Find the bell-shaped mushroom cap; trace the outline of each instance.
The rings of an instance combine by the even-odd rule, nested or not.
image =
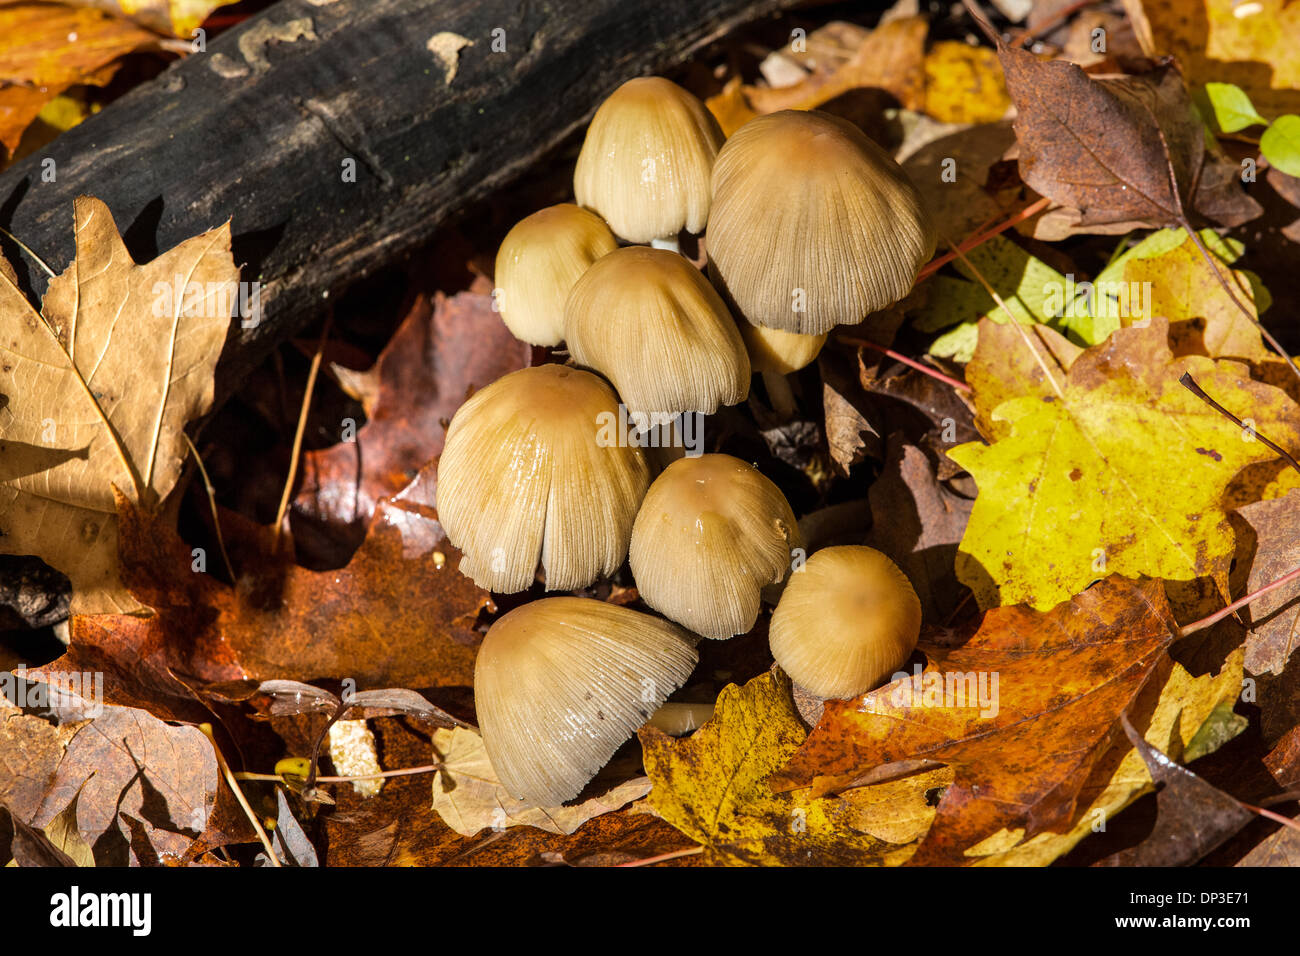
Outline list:
[[[703,231],[709,215],[711,169],[724,137],[715,119],[699,99],[670,81],[657,77],[644,77],[625,82],[595,111],[575,167],[574,190],[578,203],[600,213],[617,235],[637,244],[676,235],[684,228],[693,234]]]
[[[825,699],[851,697],[877,687],[904,664],[917,645],[922,615],[920,603],[906,575],[882,552],[863,546],[835,546],[815,552],[802,569],[793,573],[772,616],[768,634],[773,657],[795,683]]]
[[[756,326],[742,319],[739,324],[753,371],[770,374],[786,375],[804,368],[818,356],[830,333],[815,335],[804,335]]]
[[[573,204],[559,204],[538,211],[520,221],[507,234],[498,251],[495,268],[498,308],[507,327],[515,337],[534,345],[553,346],[563,340],[563,313],[565,300],[573,285],[593,262],[617,248],[617,241],[601,218]]]
[[[450,541],[464,553],[459,569],[482,587],[498,592],[515,592],[531,585],[540,559],[548,590],[566,590],[585,586],[617,569],[624,559],[635,514],[650,480],[643,450],[597,439],[603,424],[618,415],[617,398],[607,384],[590,373],[557,365],[545,365],[512,372],[476,393],[453,415],[438,467],[437,513]]]
[[[630,412],[670,417],[689,410],[711,414],[721,405],[735,404],[747,397],[751,371],[741,336],[723,301],[704,276],[683,256],[669,251],[637,246],[619,248],[594,264],[575,284],[565,306],[565,337],[573,359],[604,374],[613,384]]]
[[[803,334],[822,334],[838,324],[858,324],[870,313],[902,299],[909,291],[920,268],[933,254],[937,236],[916,190],[895,161],[856,127],[838,118],[817,112],[782,111],[754,119],[731,136],[717,157],[713,174],[713,200],[708,227],[710,275],[741,314],[753,324]]]
[[[488,758],[501,783],[511,795],[544,806],[555,806],[576,796],[619,748],[689,676],[698,659],[692,637],[673,624],[649,615],[589,598],[557,597],[535,601],[513,610],[493,624],[479,649],[475,671],[475,706]]]
[[[640,595],[650,607],[707,638],[724,639],[746,632],[753,626],[759,612],[761,592],[766,585],[781,581],[790,569],[791,549],[799,544],[796,518],[781,491],[752,465],[726,454],[709,454],[675,461],[652,483],[635,521],[629,557]]]

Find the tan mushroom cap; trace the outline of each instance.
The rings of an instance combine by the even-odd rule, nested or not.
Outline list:
[[[641,598],[651,607],[706,638],[723,639],[747,632],[755,624],[764,586],[783,580],[790,568],[792,548],[798,545],[797,522],[782,492],[751,464],[721,453],[676,460],[652,483],[634,524],[629,560]]]
[[[742,319],[739,324],[753,371],[771,374],[784,375],[800,370],[816,359],[830,334],[804,335],[756,326]]]
[[[560,204],[539,210],[523,219],[508,232],[498,251],[495,268],[498,308],[507,327],[516,338],[534,345],[553,346],[562,341],[564,303],[574,283],[596,260],[617,248],[617,241],[600,217],[574,204]]]
[[[566,590],[585,586],[619,568],[626,554],[633,520],[650,479],[642,449],[597,440],[603,416],[617,416],[618,400],[607,384],[590,373],[557,365],[545,365],[512,372],[476,393],[453,415],[438,468],[437,513],[451,543],[464,553],[459,569],[482,587],[501,593],[519,591],[532,584],[539,562],[545,571],[548,590]]]
[[[719,153],[713,171],[713,200],[708,227],[709,273],[742,315],[755,325],[803,334],[824,334],[838,324],[858,324],[870,313],[904,298],[936,245],[936,232],[922,206],[918,192],[892,158],[851,123],[819,112],[782,111],[754,119],[732,135]]]
[[[619,237],[639,243],[675,236],[684,228],[693,234],[703,231],[709,215],[711,169],[724,137],[714,117],[696,96],[660,76],[629,80],[612,93],[597,110],[589,126],[575,169],[574,190],[578,203],[599,213]]]
[[[689,261],[674,252],[632,245],[615,250],[594,264],[575,284],[565,306],[565,338],[575,361],[603,373],[614,385],[630,412],[671,417],[690,410],[711,414],[720,406],[734,404],[747,397],[751,370],[740,333],[717,292]]]
[[[878,686],[899,669],[915,649],[921,624],[921,605],[907,576],[882,552],[863,546],[836,546],[816,551],[801,570],[793,573],[772,616],[768,638],[773,657],[795,682],[823,699],[852,697]]]
[[[544,806],[555,806],[576,796],[617,750],[689,676],[698,659],[693,638],[677,626],[650,615],[589,598],[557,597],[534,601],[509,612],[492,625],[477,654],[474,686],[476,711],[488,757],[496,775],[511,795]]]

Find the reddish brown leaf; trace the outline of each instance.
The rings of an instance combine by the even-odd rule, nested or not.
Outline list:
[[[68,855],[57,848],[44,833],[24,823],[22,819],[7,807],[0,803],[0,867],[12,860],[20,867],[75,867],[75,863]]]
[[[1275,748],[1266,755],[1263,762],[1278,784],[1285,790],[1300,790],[1300,726],[1296,726],[1279,741]]]
[[[850,781],[873,767],[903,759],[935,759],[956,768],[956,778],[941,800],[935,822],[911,864],[969,862],[963,852],[1002,828],[1025,827],[1026,836],[1070,822],[1081,788],[1093,766],[1120,734],[1119,719],[1167,657],[1163,650],[1177,633],[1160,582],[1110,578],[1044,614],[1019,606],[992,609],[971,641],[949,653],[922,647],[932,659],[927,671],[936,675],[985,674],[989,692],[996,674],[995,715],[974,706],[926,706],[925,696],[897,693],[910,682],[900,680],[856,699],[828,702],[822,719],[792,761],[771,780],[774,789]]]
[[[1293,490],[1284,497],[1259,502],[1239,508],[1237,512],[1249,525],[1255,536],[1254,554],[1246,586],[1248,591],[1255,591],[1300,566],[1300,490]],[[1256,598],[1244,611],[1250,623],[1251,632],[1246,644],[1245,666],[1250,673],[1281,673],[1292,653],[1300,643],[1300,581],[1296,581]]]
[[[884,471],[868,491],[873,523],[865,543],[889,555],[910,579],[922,604],[924,624],[941,626],[969,592],[956,578],[954,563],[958,545],[964,535],[973,502],[956,494],[938,479],[928,456],[917,447],[905,443],[901,432],[890,435]]]
[[[1258,214],[1261,208],[1234,183],[1217,174],[1204,179],[1200,175],[1207,164],[1203,129],[1176,66],[1168,62],[1143,75],[1094,80],[1074,64],[1061,60],[1043,61],[1023,50],[998,44],[1009,93],[1019,112],[1015,127],[1021,150],[1019,162],[1022,179],[1039,193],[1080,211],[1079,224],[1085,226],[1128,223],[1162,226],[1176,224],[1192,207],[1235,225]],[[1188,197],[1194,184],[1198,184],[1196,197]],[[1177,185],[1171,182],[1170,163]]]
[[[432,303],[421,294],[367,376],[377,393],[369,419],[356,433],[356,441],[345,441],[321,451],[308,451],[302,460],[302,483],[292,506],[294,535],[309,554],[348,556],[362,541],[378,501],[395,494],[409,484],[421,467],[441,453],[446,423],[472,391],[530,363],[531,347],[513,338],[492,308],[491,284],[480,277],[470,289],[448,298],[439,292]]]
[[[272,556],[271,532],[230,513],[221,519],[240,577],[235,590],[224,589],[216,601],[217,623],[247,675],[256,679],[353,679],[359,688],[471,686],[473,666],[481,635],[474,629],[478,614],[489,602],[489,595],[458,572],[459,554],[448,545],[435,518],[384,500],[377,506],[364,541],[345,568],[317,573]]]

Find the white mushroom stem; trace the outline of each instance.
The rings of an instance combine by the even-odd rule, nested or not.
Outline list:
[[[665,250],[680,254],[681,250],[677,235],[666,238],[659,238],[651,240],[650,244],[653,248]]]
[[[773,410],[784,420],[792,419],[797,411],[794,396],[786,376],[775,372],[762,371],[761,375]]]

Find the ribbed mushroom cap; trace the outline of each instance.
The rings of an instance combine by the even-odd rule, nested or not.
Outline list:
[[[671,416],[688,411],[712,413],[721,405],[735,404],[747,397],[751,370],[741,336],[724,303],[703,275],[682,256],[669,251],[644,247],[623,247],[598,260],[575,284],[565,306],[565,337],[572,356],[580,364],[596,369],[612,382],[630,412]]]
[[[804,335],[756,326],[742,319],[739,324],[753,371],[781,375],[789,374],[805,367],[817,357],[830,334]]]
[[[585,586],[617,569],[625,557],[634,517],[650,479],[642,449],[597,441],[603,414],[617,418],[617,398],[607,384],[590,373],[557,365],[545,365],[512,372],[476,393],[453,415],[438,467],[437,512],[450,541],[464,553],[459,569],[482,587],[498,592],[515,592],[531,585],[540,560],[549,590],[566,590]]]
[[[515,337],[534,345],[553,346],[563,340],[563,305],[573,285],[593,262],[617,248],[617,241],[600,216],[572,204],[560,204],[539,210],[520,221],[506,235],[496,256],[495,276],[500,314],[507,327]]]
[[[703,231],[709,215],[711,169],[724,137],[715,119],[699,99],[665,78],[645,77],[626,81],[598,108],[589,126],[575,169],[574,190],[578,203],[600,213],[617,235],[638,244],[676,235],[684,228],[693,234]]]
[[[661,619],[594,599],[557,597],[534,601],[508,613],[493,624],[479,649],[475,671],[475,706],[487,754],[495,773],[511,795],[544,806],[555,806],[576,796],[617,750],[689,676],[698,659],[691,635]]]
[[[781,581],[790,569],[791,549],[798,545],[797,522],[782,492],[752,465],[726,454],[709,454],[675,461],[652,483],[635,521],[629,558],[640,595],[650,607],[707,638],[724,639],[749,631],[759,613],[761,592],[766,585]]]
[[[719,153],[713,171],[713,200],[708,227],[709,273],[742,315],[753,324],[803,334],[823,334],[838,324],[858,324],[869,314],[906,296],[919,269],[933,254],[937,236],[915,189],[896,162],[857,128],[839,118],[816,112],[782,111],[754,119],[732,135]]]
[[[882,552],[863,546],[837,546],[815,552],[800,571],[793,573],[772,616],[768,637],[773,657],[794,682],[824,699],[852,697],[876,687],[900,668],[916,647],[921,623],[921,605],[906,575]]]

